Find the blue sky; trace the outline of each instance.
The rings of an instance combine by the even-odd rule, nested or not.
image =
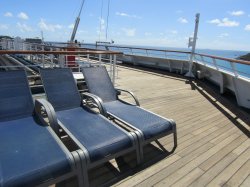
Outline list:
[[[197,46],[199,48],[238,50],[250,50],[250,0],[151,0],[110,0],[110,6],[108,32],[108,42],[112,39],[118,44],[152,46],[175,47],[187,48],[188,38],[193,34],[195,14],[199,12],[201,14]],[[81,0],[43,0],[39,1],[35,0],[0,0],[0,35],[5,35],[27,37],[40,37],[42,29],[46,41],[60,41],[65,42],[69,40],[72,30],[72,26],[78,13],[81,2]],[[106,41],[105,33],[107,25],[108,1],[109,0],[85,0],[83,11],[81,15],[81,20],[76,37],[78,41],[93,42],[100,39]],[[102,1],[103,1],[103,12],[101,17]]]

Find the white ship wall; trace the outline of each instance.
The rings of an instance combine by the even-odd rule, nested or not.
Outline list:
[[[227,89],[234,93],[236,97],[238,105],[242,107],[249,108],[250,110],[250,79],[242,77],[241,76],[237,77],[232,73],[227,71],[219,70],[212,66],[205,65],[200,62],[194,61],[194,71],[197,76],[202,79],[206,79],[214,83],[220,87],[220,93],[223,94],[226,88]],[[167,59],[152,57],[141,56],[135,55],[120,55],[117,59],[125,63],[129,63],[135,65],[139,65],[149,67],[157,68],[167,70],[171,72],[182,74],[187,73],[189,65],[188,61],[183,60],[171,59]]]

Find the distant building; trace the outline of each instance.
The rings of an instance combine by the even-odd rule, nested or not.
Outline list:
[[[14,39],[14,43],[13,46],[14,44],[14,49],[17,50],[23,50],[23,39],[19,37],[15,37]]]
[[[13,39],[13,38],[9,36],[5,36],[1,35],[0,37],[0,41],[2,39]]]
[[[42,44],[42,40],[38,38],[27,38],[26,37],[25,42],[30,43]]]

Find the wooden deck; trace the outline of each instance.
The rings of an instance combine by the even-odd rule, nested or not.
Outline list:
[[[181,76],[173,76],[166,73],[158,72],[151,72],[144,70],[140,70],[129,67],[119,67],[119,78],[117,81],[117,87],[127,89],[133,91],[141,102],[141,106],[156,113],[165,117],[174,119],[177,124],[178,142],[178,146],[174,153],[170,154],[167,150],[171,151],[173,144],[173,140],[171,135],[160,140],[160,144],[154,143],[146,147],[145,156],[145,160],[141,166],[135,166],[135,154],[127,155],[123,160],[119,159],[118,162],[113,161],[90,171],[91,186],[122,186],[126,187],[131,186],[204,186],[250,186],[250,151],[249,126],[250,122],[248,114],[213,91],[203,83],[195,81],[189,81]]]

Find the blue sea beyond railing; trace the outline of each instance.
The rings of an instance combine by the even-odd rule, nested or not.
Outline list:
[[[119,51],[124,53],[125,54],[131,54],[145,56],[161,58],[175,59],[182,60],[189,60],[190,58],[190,54],[186,53],[172,52],[165,52],[165,50],[179,51],[183,51],[190,52],[191,50],[192,49],[184,48],[178,48],[160,47],[144,46],[122,45],[109,45],[108,48],[110,50]],[[232,59],[236,59],[243,55],[245,55],[250,52],[246,51],[228,50],[203,49],[196,49],[196,53],[201,54],[211,55],[219,57],[227,58]],[[250,65],[239,64],[237,63],[236,62],[235,66],[239,75],[249,78],[250,78]],[[229,71],[227,72],[232,72],[232,68],[230,62],[223,60],[216,59],[217,66],[222,70]],[[206,57],[200,57],[199,55],[195,55],[195,60],[203,62],[205,62],[207,65],[214,66],[214,63],[212,58]],[[81,44],[80,46],[84,48],[97,49],[104,50],[108,49],[104,45],[100,45],[96,46],[95,44]],[[151,50],[145,50],[147,49],[153,49]],[[59,43],[55,44],[56,45]]]

